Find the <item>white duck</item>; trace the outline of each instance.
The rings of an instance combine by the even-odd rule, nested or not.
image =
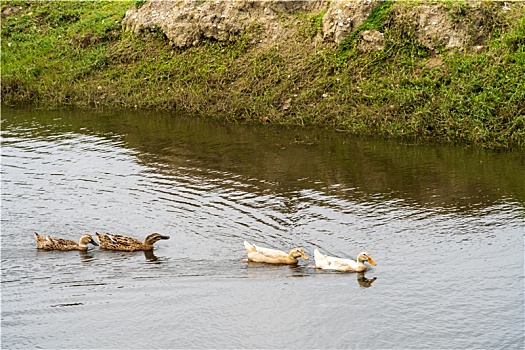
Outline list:
[[[288,254],[282,251],[273,249],[265,248],[250,244],[245,240],[244,243],[249,261],[258,262],[270,263],[277,264],[297,264],[298,260],[297,258],[301,257],[304,259],[308,259],[308,256],[304,252],[302,248],[293,248]]]
[[[346,272],[361,272],[365,271],[368,267],[363,262],[367,262],[374,266],[376,266],[375,262],[367,252],[363,252],[359,253],[357,257],[357,261],[329,256],[321,254],[316,248],[314,251],[314,257],[316,265],[316,268]]]

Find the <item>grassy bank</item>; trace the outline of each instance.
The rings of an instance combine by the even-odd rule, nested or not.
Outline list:
[[[205,116],[230,120],[315,125],[343,130],[356,134],[470,144],[488,148],[525,148],[525,15],[522,10],[496,11],[497,4],[486,4],[491,34],[485,48],[478,52],[434,52],[415,44],[410,26],[392,22],[392,14],[414,4],[385,2],[358,30],[377,28],[385,34],[386,46],[384,50],[367,54],[357,51],[357,34],[337,47],[312,45],[312,39],[320,30],[321,14],[300,16],[292,39],[279,44],[262,47],[257,44],[257,27],[232,44],[210,42],[187,49],[172,49],[161,31],[147,32],[137,36],[123,30],[121,21],[126,10],[141,2],[29,2],[2,2],[2,103],[9,105],[30,105],[40,108],[58,108],[68,106],[91,108],[137,108],[187,111]],[[461,4],[449,3],[450,14],[462,20]]]

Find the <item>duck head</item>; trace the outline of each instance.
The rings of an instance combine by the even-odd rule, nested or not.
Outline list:
[[[309,259],[307,255],[304,252],[302,248],[295,248],[291,250],[289,256],[297,259],[297,258],[301,257],[306,260],[308,260]]]
[[[99,244],[93,239],[91,235],[87,234],[85,234],[81,236],[79,240],[79,246],[87,246],[87,244],[92,244],[96,246],[99,246]]]
[[[375,266],[376,266],[376,264],[375,262],[367,252],[363,252],[359,254],[357,258],[358,262],[364,263],[362,262],[367,262],[372,265]]]
[[[169,236],[162,235],[158,233],[153,233],[146,237],[145,241],[143,242],[147,245],[152,245],[156,242],[160,240],[166,240],[170,238]]]

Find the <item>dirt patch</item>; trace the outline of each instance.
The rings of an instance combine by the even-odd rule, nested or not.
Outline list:
[[[360,33],[360,41],[358,45],[358,49],[363,52],[367,52],[380,51],[384,49],[385,45],[385,41],[383,33],[382,33],[377,30],[366,30]]]
[[[2,7],[2,9],[1,13],[2,17],[6,17],[15,14],[23,9],[23,6],[15,5],[17,6],[6,5]]]
[[[441,56],[434,56],[436,57],[431,57],[425,61],[425,65],[430,69],[431,69],[444,66],[443,65],[443,61],[441,58]]]
[[[468,2],[423,4],[416,6],[395,6],[392,15],[396,21],[406,24],[405,32],[414,38],[418,44],[434,51],[441,49],[455,49],[459,50],[468,49],[479,51],[490,36],[494,27],[504,27],[501,12],[510,9],[506,3],[484,3],[477,1],[466,1]],[[523,6],[523,3],[516,3],[511,6]]]

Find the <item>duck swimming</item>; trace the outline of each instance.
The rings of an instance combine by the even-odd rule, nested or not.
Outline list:
[[[367,262],[372,265],[376,266],[375,262],[367,252],[363,252],[359,253],[357,257],[357,261],[329,256],[321,254],[316,248],[314,251],[315,267],[320,269],[333,270],[345,272],[362,272],[367,270],[367,266],[363,262]]]
[[[65,239],[59,238],[55,238],[48,236],[42,236],[35,232],[34,234],[37,244],[37,249],[52,250],[70,251],[75,250],[86,251],[88,248],[88,244],[99,245],[89,234],[85,234],[80,237],[78,243],[72,240]]]
[[[133,251],[150,251],[154,248],[153,244],[160,240],[166,240],[170,238],[169,236],[162,235],[158,233],[154,233],[147,236],[143,242],[135,238],[130,237],[121,235],[111,234],[101,235],[103,234],[96,233],[96,237],[100,243],[100,248],[105,249],[111,250],[126,251],[132,252]]]
[[[268,263],[279,264],[298,264],[298,258],[300,257],[307,260],[308,256],[304,252],[302,248],[293,248],[288,254],[283,251],[272,249],[259,247],[251,244],[244,240],[244,246],[245,246],[248,258],[248,261]]]

